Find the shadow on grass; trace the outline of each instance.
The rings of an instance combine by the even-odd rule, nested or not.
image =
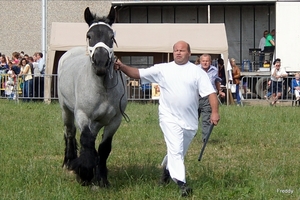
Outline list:
[[[216,139],[210,139],[209,138],[208,143],[213,144],[219,144],[224,143],[224,140]]]
[[[110,181],[112,187],[118,188],[123,187],[129,186],[132,187],[132,185],[148,184],[153,182],[158,184],[161,174],[161,168],[156,165],[152,164],[142,164],[140,165],[116,166],[112,166],[109,168],[108,177]]]
[[[194,187],[207,192],[209,197],[209,192],[218,188],[218,192],[220,196],[235,197],[246,197],[250,195],[253,191],[254,186],[252,180],[249,180],[250,176],[250,169],[235,168],[229,169],[225,171],[221,172],[217,170],[211,169],[210,170],[208,165],[207,167],[202,167],[201,174],[194,174],[199,177],[197,179],[193,178],[190,182]]]

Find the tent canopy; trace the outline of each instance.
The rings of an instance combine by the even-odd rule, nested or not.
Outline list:
[[[115,52],[133,52],[139,52],[166,53],[172,53],[172,48],[175,43],[180,40],[184,40],[190,44],[192,54],[201,54],[205,53],[212,54],[220,54],[224,57],[225,68],[227,67],[228,51],[228,46],[225,26],[223,23],[217,24],[200,24],[196,23],[190,24],[181,23],[165,24],[156,24],[149,23],[145,24],[141,23],[132,23],[128,24],[124,23],[117,23],[112,25],[118,46],[113,47]],[[88,25],[85,23],[67,23],[56,22],[52,23],[50,41],[47,56],[47,61],[46,74],[53,74],[55,68],[54,63],[55,55],[57,51],[66,51],[77,46],[86,46],[86,33],[88,29]],[[45,86],[45,97],[50,97],[51,85],[51,81],[46,81]]]

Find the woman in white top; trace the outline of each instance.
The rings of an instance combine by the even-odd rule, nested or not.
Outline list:
[[[22,58],[20,62],[21,67],[21,71],[19,75],[19,76],[23,76],[24,83],[23,88],[23,93],[24,101],[28,101],[30,100],[29,97],[32,97],[33,81],[33,79],[30,65],[29,65],[27,60],[24,58]]]
[[[281,67],[281,59],[277,58],[273,63],[274,67],[273,68],[271,71],[271,91],[273,95],[273,99],[274,99],[271,105],[275,105],[279,98],[281,97],[282,93],[282,86],[283,78],[287,77],[287,75],[286,71],[282,68]]]

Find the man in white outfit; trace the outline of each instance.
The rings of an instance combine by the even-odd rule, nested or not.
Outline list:
[[[159,122],[167,147],[167,155],[163,160],[164,171],[162,181],[167,184],[171,177],[178,185],[181,190],[181,196],[187,196],[192,194],[192,189],[186,185],[186,179],[184,161],[184,157],[192,140],[196,134],[198,127],[198,111],[199,95],[202,97],[208,96],[209,101],[212,109],[211,118],[211,123],[217,124],[219,120],[218,103],[217,96],[208,76],[202,69],[189,61],[191,53],[189,44],[183,41],[179,41],[173,45],[173,57],[174,61],[167,63],[158,64],[146,69],[140,69],[131,67],[124,64],[118,59],[115,64],[115,69],[120,70],[130,77],[137,79],[141,79],[142,84],[151,82],[158,83],[160,88],[159,111]]]

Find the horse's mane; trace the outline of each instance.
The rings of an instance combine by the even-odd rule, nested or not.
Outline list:
[[[105,16],[100,17],[95,14],[93,14],[93,17],[94,19],[90,25],[94,23],[103,22],[109,24],[109,19]]]

